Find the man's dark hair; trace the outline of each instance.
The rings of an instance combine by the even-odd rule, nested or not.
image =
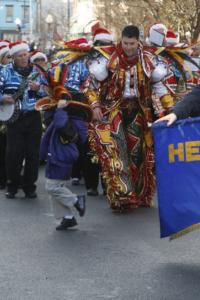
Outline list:
[[[122,37],[134,38],[139,39],[140,31],[139,33],[139,28],[137,26],[131,25],[129,25],[125,27],[124,28],[122,31]]]

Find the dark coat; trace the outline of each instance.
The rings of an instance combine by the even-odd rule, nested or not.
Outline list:
[[[189,117],[195,117],[200,116],[200,85],[198,85],[194,87],[191,92],[184,97],[183,100],[178,103],[177,104],[174,108],[173,111],[176,115],[178,119],[183,119]]]
[[[80,119],[74,117],[70,119],[67,113],[64,109],[59,108],[52,112],[53,116],[51,124],[48,127],[42,139],[40,150],[40,156],[41,160],[47,160],[45,173],[47,178],[54,179],[60,179],[64,180],[70,178],[72,166],[77,159],[79,155],[77,147],[77,142],[85,143],[87,136],[87,128],[85,122]],[[71,140],[73,133],[75,137],[73,143]]]

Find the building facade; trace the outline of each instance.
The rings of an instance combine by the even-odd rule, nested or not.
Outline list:
[[[15,41],[22,38],[28,40],[32,40],[32,36],[38,31],[38,25],[40,21],[39,16],[40,0],[17,0],[13,1],[9,0],[1,0],[0,3],[0,39],[9,39],[7,40]]]

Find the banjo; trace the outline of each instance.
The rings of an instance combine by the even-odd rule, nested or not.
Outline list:
[[[29,85],[28,84],[29,80],[33,80],[37,78],[38,77],[40,73],[38,72],[34,72],[34,73],[27,77],[22,79],[22,80],[18,89],[12,96],[14,100],[14,103],[10,104],[0,103],[0,121],[1,121],[7,124],[10,124],[16,121],[19,117],[22,105],[21,104],[21,100],[19,99],[24,93],[25,88]]]

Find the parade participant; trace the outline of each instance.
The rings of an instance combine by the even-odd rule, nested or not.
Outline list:
[[[114,45],[114,39],[111,33],[105,28],[100,27],[96,29],[93,34],[93,44],[94,48],[96,46],[107,46]]]
[[[30,62],[33,64],[35,64],[43,68],[44,69],[46,68],[48,60],[46,55],[43,52],[39,51],[34,51],[33,53],[32,51],[30,58]]]
[[[94,99],[93,106],[95,118],[99,121],[98,134],[94,135],[91,143],[96,152],[102,167],[102,171],[106,182],[108,198],[111,208],[118,210],[127,209],[140,206],[150,206],[152,197],[155,189],[155,181],[153,171],[153,154],[151,134],[149,124],[153,122],[154,117],[152,112],[157,103],[152,96],[152,92],[156,95],[158,92],[161,106],[155,108],[157,116],[162,111],[167,111],[172,107],[173,103],[171,96],[165,90],[159,91],[151,78],[157,76],[159,81],[159,72],[153,64],[153,55],[143,49],[139,42],[139,29],[132,25],[123,28],[121,41],[112,55],[108,64],[108,69],[110,73],[110,77],[106,88],[102,90],[99,99]]]
[[[24,166],[23,183],[22,187],[26,197],[31,198],[37,197],[35,183],[38,177],[39,155],[39,149],[41,134],[41,120],[40,113],[35,110],[35,104],[38,98],[44,94],[43,83],[46,83],[37,68],[30,65],[29,62],[29,48],[27,43],[23,42],[10,43],[10,53],[14,62],[1,69],[0,80],[0,102],[4,105],[12,105],[18,103],[18,114],[14,121],[7,124],[7,138],[6,159],[7,181],[7,189],[6,198],[14,198],[20,183],[20,174],[22,167],[23,159],[24,161]]]
[[[149,30],[149,35],[146,40],[147,45],[152,46],[157,46],[155,47],[162,46],[166,46],[166,40],[167,28],[164,24],[160,23],[155,23],[157,24],[152,25]]]
[[[71,93],[73,100],[79,101],[81,102],[85,102],[87,98],[85,91],[86,87],[85,85],[89,76],[89,71],[87,66],[86,55],[91,47],[85,38],[82,38],[70,41],[64,43],[65,51],[60,51],[60,56],[64,61],[50,71],[50,76],[53,75],[54,81],[58,83],[67,89]],[[72,184],[78,185],[82,175],[83,175],[83,165],[82,161],[83,145],[79,145],[79,150],[80,156],[74,164],[72,172]]]
[[[6,144],[6,126],[1,121],[0,123],[0,166],[0,189],[4,189],[6,186],[6,169],[5,162]],[[11,59],[9,47],[9,42],[7,41],[0,41],[0,68],[9,63],[10,63]]]
[[[11,62],[12,59],[11,58],[9,46],[9,41],[0,41],[0,65],[5,65]]]
[[[97,99],[99,91],[105,83],[108,76],[108,71],[106,67],[108,60],[110,56],[115,50],[114,43],[114,39],[111,33],[105,28],[100,27],[94,31],[93,36],[93,47],[88,55],[88,59],[87,63],[89,68],[90,75],[89,98],[92,90],[96,95]],[[98,196],[98,190],[100,170],[101,170],[100,165],[97,161],[93,152],[90,148],[90,144],[89,142],[85,145],[83,158],[84,164],[85,174],[84,178],[88,196]],[[95,111],[94,114],[94,121],[89,124],[89,140],[96,131],[97,133]],[[101,175],[101,181],[102,187],[105,194],[105,184]]]
[[[173,109],[172,113],[169,114],[157,120],[156,123],[158,122],[167,121],[167,126],[169,126],[173,124],[177,119],[182,119],[190,117],[196,117],[200,115],[200,85],[197,85],[197,86],[193,88],[191,92],[186,95],[185,96],[182,101],[176,104],[176,105]]]
[[[165,41],[166,46],[171,47],[176,47],[177,44],[178,46],[179,40],[179,35],[176,33],[175,33],[173,29],[168,29],[166,35],[165,39],[166,43]]]
[[[147,51],[154,53],[159,65],[161,60],[168,68],[168,73],[163,82],[166,88],[173,98],[175,103],[179,101],[186,93],[190,91],[192,87],[196,85],[198,82],[195,75],[192,71],[193,67],[195,67],[195,62],[191,60],[190,53],[190,46],[183,43],[179,43],[179,37],[177,33],[175,33],[173,29],[167,29],[165,25],[161,23],[152,25],[149,31],[148,44]]]
[[[51,110],[52,116],[52,121],[45,133],[41,145],[41,159],[46,160],[46,189],[50,196],[53,202],[53,206],[54,214],[57,219],[62,219],[60,224],[56,228],[56,230],[64,230],[76,226],[77,222],[72,209],[74,207],[78,210],[80,217],[84,216],[85,212],[85,195],[76,195],[69,190],[66,185],[66,180],[70,179],[72,167],[79,155],[77,147],[77,143],[85,143],[87,136],[87,130],[85,126],[85,122],[80,118],[70,116],[66,110],[67,105],[66,102],[67,98],[65,96],[65,100],[58,100],[57,109]]]

